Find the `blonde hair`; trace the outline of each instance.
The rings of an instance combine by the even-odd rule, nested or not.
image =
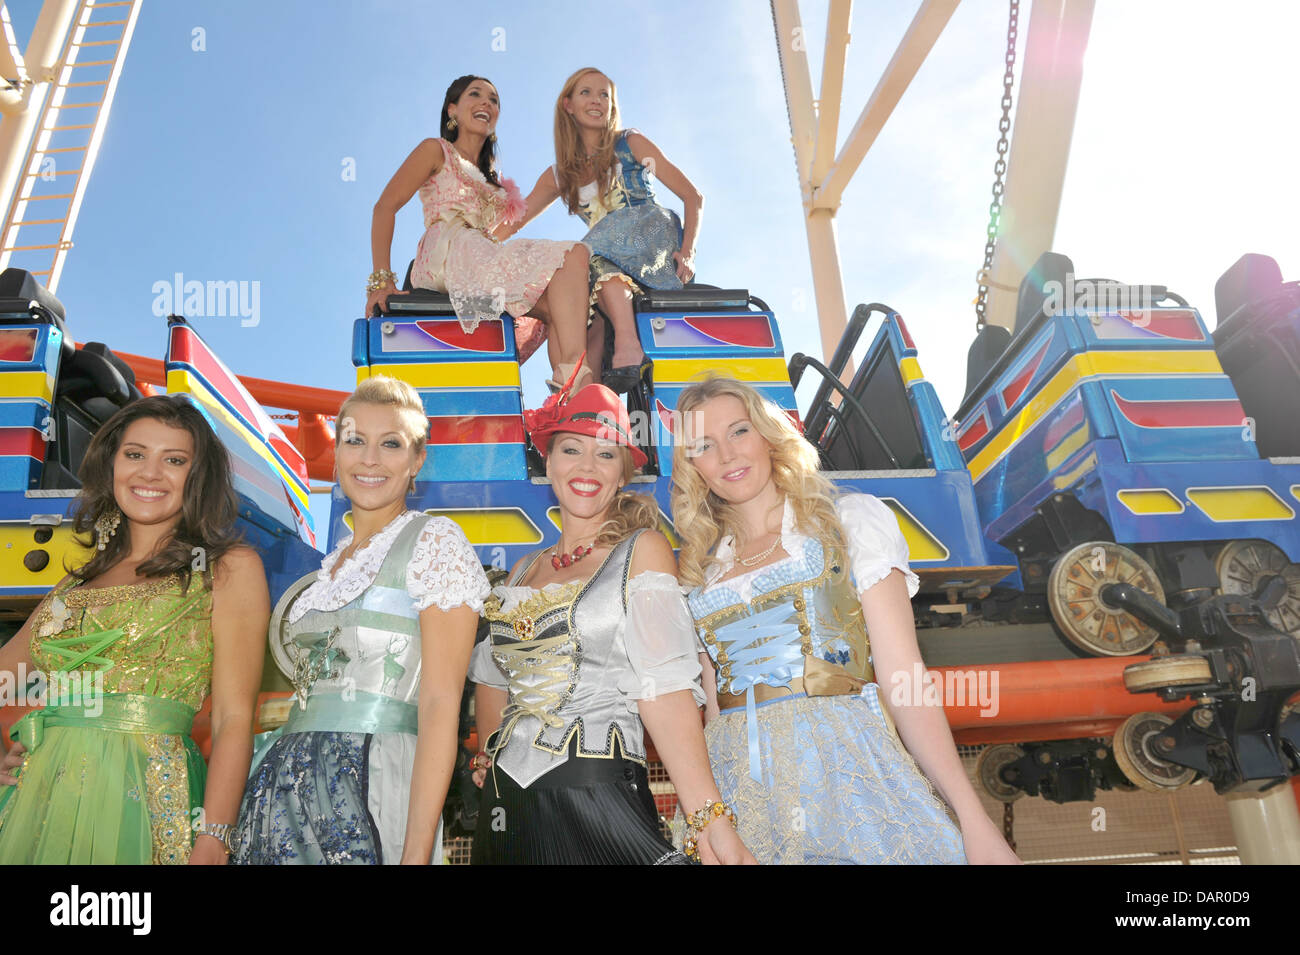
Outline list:
[[[578,190],[592,180],[594,171],[599,195],[603,196],[612,185],[614,176],[614,145],[620,130],[616,88],[614,82],[599,69],[588,67],[574,72],[566,82],[556,102],[554,124],[554,138],[556,158],[554,170],[561,197],[568,211],[573,214],[578,208]],[[582,77],[590,73],[595,73],[605,78],[610,84],[610,105],[606,128],[602,134],[597,152],[590,164],[586,160],[586,154],[577,120],[564,109],[564,101],[573,95]]]
[[[778,492],[791,504],[796,528],[804,535],[824,541],[837,556],[844,550],[844,532],[835,507],[836,486],[819,471],[819,458],[815,449],[804,439],[785,412],[747,384],[729,378],[713,378],[687,387],[678,399],[679,431],[683,430],[688,414],[716,397],[729,396],[740,400],[753,427],[772,449],[772,478]],[[674,447],[671,497],[673,521],[681,543],[679,554],[679,579],[685,586],[701,586],[714,559],[713,553],[723,536],[734,535],[737,553],[748,543],[733,506],[712,492],[686,452],[686,435],[679,433]]]
[[[428,417],[418,393],[410,384],[391,377],[381,375],[364,379],[341,405],[337,418],[340,425],[349,417],[349,413],[358,403],[392,407],[399,418],[401,432],[411,443],[416,453],[425,446],[428,436]],[[336,446],[342,439],[346,429],[339,426],[336,430]]]
[[[599,529],[596,538],[592,541],[593,546],[616,545],[638,529],[658,530],[659,524],[659,509],[653,498],[648,495],[627,491],[626,486],[636,471],[631,452],[626,446],[618,445],[622,460],[622,488],[616,493],[609,506],[608,512],[609,516]],[[550,447],[566,432],[556,432],[551,439],[547,454],[548,463],[550,459]]]

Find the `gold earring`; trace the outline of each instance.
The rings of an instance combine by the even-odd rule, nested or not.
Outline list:
[[[122,518],[121,510],[114,504],[110,509],[105,511],[94,523],[93,528],[97,551],[104,551],[108,543],[116,533]]]
[[[489,141],[495,144],[497,140],[496,134],[494,132],[489,135]]]
[[[415,476],[414,474],[409,478],[408,490],[408,494],[414,493],[416,489],[415,482]]]
[[[453,115],[449,117],[447,123],[447,129],[450,131],[457,129],[457,118]]]

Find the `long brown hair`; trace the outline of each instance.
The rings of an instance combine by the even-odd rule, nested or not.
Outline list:
[[[578,210],[578,190],[595,177],[599,195],[604,195],[612,185],[614,174],[614,145],[620,130],[616,88],[614,82],[599,69],[588,67],[579,70],[570,76],[557,99],[554,120],[554,134],[556,161],[554,168],[561,197],[570,214]],[[564,109],[564,101],[573,95],[582,77],[590,73],[596,73],[609,81],[611,94],[606,128],[603,132],[596,155],[588,163],[579,127],[575,118]]]
[[[123,516],[116,533],[108,539],[104,550],[97,550],[92,528],[102,515],[119,509],[114,494],[114,464],[126,429],[135,421],[149,418],[190,433],[195,448],[191,466],[185,482],[180,517],[165,544],[135,570],[138,576],[148,578],[179,574],[187,590],[193,571],[200,568],[205,587],[211,587],[212,569],[218,559],[241,541],[234,528],[239,503],[232,484],[229,454],[201,412],[183,396],[152,396],[134,402],[116,413],[94,434],[80,468],[82,490],[76,502],[73,531],[89,538],[80,542],[91,549],[91,560],[77,568],[65,567],[71,575],[84,582],[101,575],[130,554],[130,521]]]
[[[493,83],[485,77],[469,74],[456,78],[447,89],[442,107],[440,122],[440,137],[453,144],[459,136],[459,126],[453,129],[449,125],[448,107],[458,101],[470,84],[477,80],[492,85],[500,103],[500,94]],[[496,141],[494,136],[488,136],[484,141],[478,156],[477,166],[491,186],[501,187],[495,166],[496,158]]]
[[[786,414],[750,385],[720,376],[691,385],[682,391],[677,404],[679,431],[683,430],[690,414],[715,397],[730,396],[740,400],[753,427],[772,449],[772,478],[777,491],[791,504],[797,530],[808,536],[821,539],[836,553],[844,552],[844,533],[834,503],[837,492],[832,482],[818,469],[818,453],[799,432]],[[735,535],[737,554],[746,542],[732,506],[711,491],[686,451],[687,434],[675,435],[671,496],[674,526],[681,540],[679,555],[679,580],[688,587],[702,584],[713,561],[713,553],[723,536]]]

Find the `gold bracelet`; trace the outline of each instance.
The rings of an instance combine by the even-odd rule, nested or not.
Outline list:
[[[719,818],[725,817],[731,822],[733,829],[737,828],[737,820],[733,809],[722,801],[706,800],[702,808],[686,817],[687,825],[691,831],[687,833],[684,839],[683,852],[689,858],[698,860],[700,856],[698,846],[699,836],[708,825]]]
[[[389,284],[395,285],[395,273],[387,269],[379,269],[371,273],[367,281],[366,287],[367,291],[377,291]]]

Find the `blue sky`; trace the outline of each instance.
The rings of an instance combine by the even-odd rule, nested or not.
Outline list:
[[[769,8],[763,0],[713,0],[707,3],[409,2],[145,0],[59,291],[73,337],[161,358],[165,322],[153,314],[154,284],[182,271],[186,279],[260,282],[260,323],[246,328],[234,317],[194,318],[196,327],[237,373],[346,390],[354,384],[349,329],[363,307],[372,204],[397,165],[421,138],[434,134],[444,89],[462,72],[486,74],[501,91],[501,170],[526,190],[553,158],[550,128],[555,97],[568,74],[583,64],[601,67],[617,82],[624,124],[642,129],[704,191],[707,206],[696,259],[701,282],[752,289],[778,312],[787,352],[820,353],[805,235]],[[1280,2],[1207,3],[1099,0],[1094,19],[1056,243],[1084,273],[1170,286],[1201,308],[1213,328],[1213,281],[1245,250],[1271,253],[1288,279],[1300,277],[1291,40],[1300,30],[1298,7]],[[974,274],[982,259],[1005,45],[1006,3],[969,0],[961,5],[847,191],[837,221],[847,302],[884,301],[903,313],[919,346],[921,366],[950,412],[960,400],[973,321]],[[846,134],[917,7],[913,2],[855,3],[840,129]],[[422,230],[416,199],[398,217],[392,266],[404,270]],[[529,226],[524,235],[578,239],[584,228],[557,206]],[[802,8],[817,89],[826,4],[804,1]],[[544,355],[525,366],[525,402],[543,398]],[[39,4],[9,2],[22,46]]]

